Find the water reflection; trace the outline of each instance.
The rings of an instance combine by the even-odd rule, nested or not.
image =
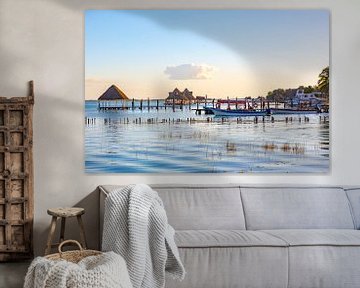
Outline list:
[[[329,168],[329,121],[319,121],[319,115],[310,115],[307,122],[298,120],[298,116],[294,117],[294,121],[285,121],[284,117],[280,115],[271,120],[267,117],[256,122],[250,117],[239,119],[217,119],[208,115],[195,115],[193,111],[187,110],[177,112],[167,111],[132,112],[134,111],[98,112],[96,107],[86,104],[86,117],[97,119],[92,123],[85,125],[85,141],[86,171],[96,173],[113,173],[120,172],[124,173],[185,172],[191,173],[226,172],[236,173],[257,172],[285,173],[292,172],[300,173],[317,172],[327,172]]]

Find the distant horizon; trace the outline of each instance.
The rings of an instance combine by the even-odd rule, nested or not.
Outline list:
[[[139,100],[143,99],[143,100],[147,99],[164,100],[169,96],[168,94],[164,97],[141,97],[132,96],[127,94],[123,91],[129,99],[125,99],[123,100],[131,101],[132,99]],[[230,99],[240,98],[239,99],[248,97],[252,98],[265,97],[268,95],[259,95],[257,96],[247,95],[245,96],[240,96],[230,97],[228,98]],[[118,85],[114,84],[110,84],[99,96],[99,97],[92,99],[87,99],[85,98],[86,101],[97,101],[100,96],[105,92],[113,85],[114,85],[122,90]],[[296,88],[287,87],[289,88],[287,88],[279,87],[272,90],[271,91],[278,89],[282,89],[286,90],[289,89],[293,89],[295,90],[302,86],[306,87],[311,86],[315,86],[313,85],[300,85]],[[193,94],[194,97],[203,97],[207,96],[208,99],[226,99],[227,97],[226,98],[222,97],[223,98],[217,97],[209,97],[207,94],[203,95],[199,95]],[[180,88],[176,87],[172,90],[167,92],[172,92],[176,89],[178,89],[182,92],[186,89],[190,90],[189,91],[194,93],[194,92],[191,88],[187,87],[183,89],[179,89]]]
[[[96,100],[112,85],[117,85],[130,99],[164,99],[176,88],[182,91],[187,88],[196,96],[206,96],[221,99],[266,96],[268,92],[277,89],[295,89],[300,86],[313,86],[317,84],[318,76],[324,67],[329,66],[329,12],[325,10],[87,10],[85,14],[85,100]]]

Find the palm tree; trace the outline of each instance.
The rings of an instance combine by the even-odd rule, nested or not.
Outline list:
[[[327,67],[323,69],[321,73],[319,75],[318,85],[318,89],[322,92],[323,92],[327,100],[328,98],[329,100],[329,66],[327,66]]]

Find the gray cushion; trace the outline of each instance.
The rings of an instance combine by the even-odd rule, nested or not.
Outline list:
[[[209,186],[199,185],[150,185],[153,189],[157,191],[163,202],[167,215],[169,223],[177,230],[194,230],[198,229],[207,230],[224,230],[228,229],[241,230],[245,230],[245,223],[240,194],[240,190],[238,186],[219,186],[213,185]],[[109,193],[124,186],[120,185],[104,185],[100,187],[106,192]]]
[[[296,246],[289,248],[289,288],[338,288],[342,287],[351,288],[360,288],[360,248],[356,246]]]
[[[340,229],[336,230],[328,229],[317,229],[313,230],[268,230],[264,232],[283,240],[289,244],[289,287],[294,288],[314,287],[321,288],[360,287],[360,231],[356,230]]]
[[[179,187],[175,188],[169,187],[156,187],[155,189],[159,194],[163,201],[168,218],[169,223],[177,230],[224,230],[229,229],[240,230],[245,229],[245,224],[239,188],[230,188],[186,187]]]
[[[348,200],[345,191],[341,188],[314,188],[310,187],[298,188],[274,187],[253,188],[249,187],[245,188],[241,187],[241,195],[243,203],[247,229],[252,230],[281,229],[319,229],[323,228],[328,229],[354,229],[354,225]]]
[[[286,288],[288,281],[288,247],[213,247],[211,248],[180,248],[179,252],[186,271],[185,279],[181,282],[173,280],[169,277],[166,281],[165,288],[227,288],[231,287],[236,288],[244,287],[251,288]]]
[[[261,231],[278,238],[284,241],[291,246],[311,245],[318,246],[324,245],[339,246],[360,246],[360,231],[356,230],[340,229],[306,229],[302,230],[265,230]],[[360,264],[360,258],[359,261]]]
[[[352,210],[354,218],[356,229],[360,229],[360,188],[353,188],[351,189],[347,189],[346,192],[351,205]]]
[[[231,230],[183,230],[181,231],[177,231],[175,235],[175,240],[178,247],[227,247],[231,246],[235,247],[270,246],[277,246],[284,247],[288,246],[286,242],[278,238],[263,232],[257,231]]]

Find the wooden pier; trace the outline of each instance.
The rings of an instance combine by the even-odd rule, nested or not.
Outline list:
[[[111,101],[98,101],[98,111],[119,110],[161,110],[161,109],[165,110],[169,109],[174,111],[187,109],[192,110],[196,110],[197,114],[201,114],[201,112],[206,110],[205,107],[215,107],[215,99],[206,99],[202,101],[198,100],[190,101],[166,101],[163,99],[140,99],[125,100]]]
[[[280,102],[263,100],[249,99],[214,99],[194,100],[189,101],[170,99],[172,100],[158,99],[129,99],[109,101],[110,100],[102,101],[98,101],[98,111],[109,111],[128,110],[132,111],[137,110],[145,111],[160,110],[178,111],[182,111],[186,109],[195,111],[195,115],[208,114],[213,114],[206,108],[216,108],[232,110],[245,109],[268,109],[273,108],[277,109],[286,108],[286,102]]]

